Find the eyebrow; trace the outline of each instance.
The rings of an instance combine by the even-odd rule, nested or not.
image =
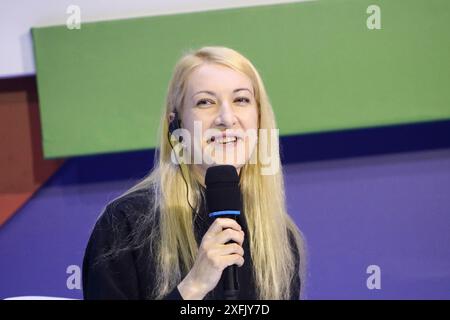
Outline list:
[[[205,90],[201,90],[203,91],[199,91],[193,94],[192,97],[193,97],[198,94],[201,93],[205,93],[215,96],[215,93],[211,91]],[[253,94],[251,90],[247,88],[238,88],[234,90],[233,89],[233,93],[240,91],[245,90],[249,91],[252,95]]]

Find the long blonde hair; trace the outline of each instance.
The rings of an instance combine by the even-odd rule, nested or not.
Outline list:
[[[180,111],[184,99],[188,77],[194,69],[205,63],[216,63],[243,73],[249,77],[253,84],[258,110],[259,129],[276,129],[275,117],[263,83],[257,71],[250,61],[234,50],[226,47],[203,47],[198,50],[185,53],[175,66],[168,88],[165,107],[161,116],[159,135],[160,142],[155,157],[154,167],[144,179],[124,193],[121,197],[138,190],[151,190],[153,195],[151,211],[142,220],[138,227],[147,234],[146,239],[153,243],[150,254],[156,270],[155,283],[151,298],[160,299],[175,287],[193,266],[198,250],[198,246],[194,233],[192,204],[198,207],[204,195],[198,176],[192,168],[193,164],[174,164],[171,160],[172,147],[168,139],[168,114],[174,110]],[[245,164],[240,171],[240,181],[248,230],[245,241],[249,241],[258,299],[289,299],[292,280],[297,272],[300,276],[302,297],[305,285],[305,248],[303,238],[298,228],[286,211],[284,187],[282,170],[270,175],[260,175],[262,164],[258,161]],[[300,259],[300,268],[296,268],[295,255],[292,251],[290,233],[293,237]],[[281,169],[278,145],[271,161],[277,161]],[[260,146],[259,140],[252,156],[256,155]],[[189,204],[185,195],[189,193]]]

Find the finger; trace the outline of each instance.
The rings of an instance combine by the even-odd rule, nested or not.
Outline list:
[[[237,243],[241,246],[242,246],[244,239],[244,232],[242,231],[238,231],[231,229],[225,229],[216,236],[216,239],[217,243],[221,244],[225,244],[230,241],[233,241]]]
[[[222,255],[239,254],[237,255],[243,256],[244,254],[244,249],[239,244],[235,243],[230,243],[232,244],[228,244],[222,245],[220,253]]]
[[[222,231],[224,229],[230,228],[238,231],[242,229],[240,225],[234,220],[229,218],[217,218],[210,227],[209,226],[208,232],[214,233],[218,233]]]
[[[224,256],[223,259],[224,259],[225,267],[233,265],[236,265],[240,267],[244,264],[244,259],[241,255],[235,254],[231,254],[233,255]]]

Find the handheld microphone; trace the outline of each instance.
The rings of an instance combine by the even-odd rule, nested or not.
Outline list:
[[[240,215],[242,208],[242,197],[239,185],[239,177],[236,168],[231,165],[219,165],[208,168],[205,176],[206,192],[206,200],[209,216],[214,219],[220,217],[236,219]],[[239,293],[238,271],[236,265],[226,267],[223,273],[224,295],[226,300],[237,300]],[[230,241],[227,243],[232,243],[235,241]]]

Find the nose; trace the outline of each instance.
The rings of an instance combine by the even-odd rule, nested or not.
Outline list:
[[[229,103],[225,102],[221,104],[219,113],[218,117],[215,120],[215,125],[218,126],[223,126],[227,128],[233,128],[237,121],[233,108]]]

